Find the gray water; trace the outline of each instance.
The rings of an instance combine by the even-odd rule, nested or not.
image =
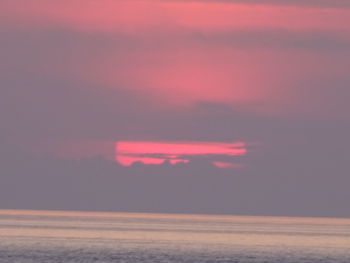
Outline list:
[[[350,263],[350,219],[255,217],[226,216],[181,215],[116,213],[99,213],[32,211],[0,211],[0,263],[83,262],[197,262],[225,262],[306,263],[319,262]]]

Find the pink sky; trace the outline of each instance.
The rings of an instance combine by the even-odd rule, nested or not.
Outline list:
[[[306,0],[300,5],[287,2],[276,4],[269,0],[245,5],[243,1],[231,1],[111,0],[94,1],[78,0],[2,0],[0,6],[0,30],[11,32],[10,37],[19,35],[24,36],[26,45],[12,51],[19,62],[5,65],[8,75],[16,73],[39,79],[73,80],[77,83],[87,83],[92,86],[89,95],[93,98],[81,112],[96,108],[95,115],[103,108],[104,115],[112,115],[101,131],[82,139],[56,138],[54,144],[59,145],[58,154],[66,153],[70,156],[84,156],[83,152],[100,153],[101,149],[112,148],[118,140],[118,157],[120,162],[130,163],[140,151],[132,152],[138,147],[143,147],[143,153],[173,155],[172,161],[181,160],[180,155],[231,154],[235,150],[237,155],[245,153],[243,149],[228,149],[226,145],[200,143],[190,134],[189,144],[176,143],[162,144],[163,137],[175,137],[176,132],[154,135],[149,120],[142,124],[147,114],[160,128],[165,119],[157,121],[158,115],[171,116],[176,120],[195,114],[198,118],[216,119],[203,113],[193,112],[200,105],[220,105],[224,108],[258,116],[327,119],[345,119],[348,115],[348,104],[341,98],[346,98],[348,93],[343,83],[347,83],[350,64],[350,8],[338,8],[330,2],[323,1],[317,6],[314,1]],[[82,124],[77,130],[77,137],[99,126],[89,123],[90,114],[86,119],[86,127]],[[23,105],[36,99],[25,99],[36,93],[28,91],[21,99]],[[148,157],[149,162],[158,162],[163,159]],[[113,130],[117,135],[111,136],[105,130]],[[124,132],[120,139],[117,134],[120,130]],[[125,150],[129,155],[121,155],[120,151]],[[239,137],[227,141],[244,140]],[[74,110],[61,116],[69,116]],[[182,141],[186,141],[186,135],[182,135]],[[65,126],[70,131],[72,124]],[[145,133],[137,132],[145,128]],[[211,138],[207,141],[219,141]],[[95,104],[94,98],[100,100]],[[80,147],[82,141],[87,143]],[[82,95],[81,101],[86,101]],[[11,42],[7,47],[12,48]]]
[[[304,91],[290,86],[311,76],[315,78],[346,74],[349,63],[349,59],[333,50],[339,49],[343,42],[349,43],[350,10],[345,8],[318,8],[314,6],[271,5],[269,0],[266,4],[253,5],[238,3],[208,1],[135,1],[113,0],[95,1],[68,0],[57,1],[39,0],[17,1],[4,0],[1,5],[1,21],[21,30],[39,31],[43,33],[51,28],[65,30],[94,37],[110,39],[111,44],[102,49],[97,46],[90,50],[72,57],[69,64],[58,65],[60,74],[72,74],[88,82],[103,86],[134,91],[147,100],[156,102],[159,107],[181,107],[188,106],[197,101],[207,101],[244,104],[252,110],[274,113],[303,114],[307,113],[306,106],[322,111],[321,103],[316,100],[314,105],[304,102]],[[335,38],[334,43],[320,44],[323,39]],[[336,56],[337,62],[336,66],[331,62]],[[282,104],[280,100],[291,102]]]

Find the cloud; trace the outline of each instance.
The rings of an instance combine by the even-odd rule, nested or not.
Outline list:
[[[42,86],[55,86],[54,90],[65,90],[67,95],[72,86],[77,86],[82,97],[85,93],[100,93],[100,100],[106,100],[109,114],[116,108],[121,109],[118,97],[136,102],[126,110],[134,113],[188,107],[200,101],[236,105],[243,105],[251,111],[303,115],[308,105],[289,107],[303,101],[299,87],[299,82],[312,83],[322,76],[342,80],[347,86],[347,76],[349,45],[349,36],[346,30],[349,16],[340,10],[296,10],[290,7],[283,16],[273,8],[241,7],[228,7],[219,3],[208,9],[208,4],[196,5],[182,3],[152,2],[154,18],[134,15],[147,13],[150,7],[144,3],[136,9],[135,2],[106,1],[103,5],[86,4],[81,7],[77,2],[49,3],[57,6],[57,10],[43,1],[41,5],[15,5],[11,2],[6,2],[9,13],[2,17],[0,36],[2,43],[0,54],[4,62],[1,66],[2,85],[18,93],[20,88],[12,84],[19,74],[24,81],[19,86],[28,84],[28,94],[32,84],[47,92]],[[115,15],[104,10],[120,10],[121,6],[128,16],[124,19],[114,21]],[[212,19],[212,15],[217,14],[223,12],[219,19]],[[80,7],[91,12],[78,12]],[[57,81],[66,88],[57,88]],[[102,12],[92,12],[93,6]],[[324,114],[321,109],[313,114]],[[127,18],[133,21],[130,28]],[[71,95],[78,100],[78,94]],[[334,116],[341,113],[334,111]],[[169,16],[162,15],[165,11]]]
[[[2,1],[0,12],[0,90],[0,203],[3,208],[40,208],[137,211],[268,214],[285,215],[330,215],[347,216],[349,173],[349,102],[349,59],[348,10],[268,6],[232,5],[225,3],[189,3],[114,1],[82,5],[80,1],[30,1],[18,6],[18,1]],[[243,158],[218,153],[199,156],[178,152],[178,158],[189,161],[172,166],[167,163],[151,166],[139,164],[131,167],[122,167],[115,162],[98,158],[75,160],[99,155],[111,157],[117,141],[222,142],[245,141],[249,154]],[[214,162],[244,164],[244,169],[215,169]],[[145,156],[156,159],[166,153],[156,153]],[[313,1],[300,1],[300,5],[316,5]],[[324,8],[331,2],[319,1]],[[278,4],[293,4],[290,0]]]
[[[196,141],[188,142],[175,141],[170,142],[154,141],[120,141],[116,143],[116,159],[120,164],[128,166],[138,161],[148,164],[159,164],[165,161],[169,161],[174,164],[183,162],[186,163],[194,159],[205,159],[215,164],[215,162],[218,156],[243,156],[247,154],[246,144],[243,142],[228,143],[216,142],[200,142]]]
[[[2,3],[0,25],[9,25],[20,28],[42,28],[45,23],[45,28],[54,27],[60,27],[89,32],[119,32],[133,35],[142,34],[147,34],[151,32],[162,30],[166,32],[171,31],[179,27],[198,30],[205,32],[226,29],[259,28],[279,27],[288,30],[306,30],[319,29],[347,30],[349,18],[348,2],[339,0],[329,1],[322,0],[292,1],[275,1],[271,0],[253,1],[140,1],[120,1],[104,0],[103,4],[94,2],[82,2],[77,0],[69,1],[55,1],[29,0],[24,4],[19,4],[14,1],[4,0]],[[340,7],[331,9],[313,8],[294,8],[295,6],[304,7]],[[264,3],[267,5],[255,5]]]
[[[281,49],[287,51],[288,49],[301,50],[308,50],[316,52],[325,51],[348,51],[350,47],[349,35],[345,34],[333,32],[321,31],[313,30],[315,31],[293,31],[274,29],[265,29],[263,30],[240,30],[229,32],[223,32],[210,35],[203,35],[199,38],[204,42],[221,44],[229,47],[243,49],[248,49],[252,48],[261,49],[271,49],[276,50]]]
[[[80,210],[181,213],[238,214],[292,216],[329,216],[348,217],[347,201],[350,197],[347,188],[349,182],[346,150],[339,140],[327,141],[330,132],[334,135],[341,136],[334,127],[319,126],[324,132],[315,133],[316,127],[312,124],[313,128],[297,126],[282,138],[281,133],[271,133],[271,143],[258,154],[252,155],[247,166],[243,169],[219,169],[202,159],[192,160],[187,164],[170,165],[166,163],[157,166],[137,164],[130,167],[123,167],[114,162],[97,157],[77,161],[46,158],[35,158],[23,157],[20,163],[1,159],[0,207],[4,208]],[[344,134],[350,131],[348,126]],[[5,148],[0,147],[0,152]]]
[[[350,3],[346,0],[302,0],[304,1],[286,0],[282,1],[276,0],[218,0],[221,2],[229,3],[233,4],[256,5],[262,5],[285,6],[304,7],[321,8],[350,8]],[[209,0],[194,0],[192,1],[185,1],[188,2],[197,2],[201,3],[201,2],[205,3],[209,2],[217,2],[219,1]],[[171,1],[182,1],[180,0],[168,0]]]

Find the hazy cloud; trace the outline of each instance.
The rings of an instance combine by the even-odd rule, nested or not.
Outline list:
[[[51,1],[41,1],[42,5],[14,5],[22,1],[5,1],[0,12],[0,208],[108,210],[127,211],[325,216],[349,216],[349,150],[350,119],[349,36],[346,10],[349,6],[348,1],[311,1],[234,0],[226,2],[283,6],[290,6],[283,19],[272,8],[253,13],[255,8],[245,9],[241,22],[231,14],[232,10],[218,6],[216,10],[225,10],[225,17],[209,8],[184,12],[185,5],[173,9],[156,5],[163,2],[152,1],[152,13],[147,3],[139,9],[146,14],[148,24],[134,16],[132,5],[126,7],[124,16],[115,16],[113,7],[105,17],[92,16],[80,11],[81,5],[74,1],[63,1],[57,10],[50,5]],[[149,166],[139,163],[124,168],[112,160],[116,141],[136,141],[166,141],[225,142],[244,141],[247,146],[247,156],[242,157],[216,154],[203,156],[184,154],[178,157],[190,161],[186,164]],[[211,164],[215,161],[243,164],[243,169],[219,169]],[[141,157],[166,157],[159,154],[144,153]],[[313,10],[305,12],[304,7],[328,8]],[[110,1],[116,9],[121,1]],[[66,10],[74,4],[72,13]],[[269,14],[277,15],[267,21]],[[90,6],[83,6],[89,10],[96,10]],[[251,18],[259,13],[257,20]]]
[[[304,0],[300,1],[294,0],[282,0],[284,1],[276,0],[218,0],[221,2],[236,4],[255,5],[263,5],[286,6],[303,7],[324,8],[348,8],[350,7],[350,3],[346,0]],[[190,1],[185,1],[188,2],[217,2],[219,1],[209,0],[194,0]],[[182,1],[180,0],[169,0],[172,1]]]

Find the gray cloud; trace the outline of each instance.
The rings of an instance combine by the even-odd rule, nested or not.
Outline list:
[[[127,58],[126,51],[134,49],[148,51],[149,45],[128,37],[84,34],[70,31],[18,32],[3,32],[0,36],[2,44],[0,54],[3,62],[0,71],[2,94],[0,98],[1,116],[4,129],[9,134],[27,137],[68,139],[82,137],[102,139],[116,139],[120,137],[141,137],[145,134],[153,134],[157,138],[192,139],[227,140],[230,134],[236,138],[230,129],[231,122],[225,119],[233,118],[237,126],[252,126],[252,123],[261,122],[255,115],[243,113],[241,108],[233,109],[227,105],[200,102],[189,112],[171,112],[161,113],[151,106],[151,103],[142,98],[143,94],[130,91],[130,87],[119,86],[115,87],[100,86],[96,83],[90,83],[71,75],[71,71],[79,68],[101,56],[117,55],[119,67],[133,64]],[[244,49],[250,46],[269,46],[272,50],[283,46],[288,48],[305,47],[314,50],[347,50],[347,42],[329,34],[294,33],[277,31],[255,31],[253,32],[235,32],[233,36],[225,34],[213,37],[203,37],[205,42],[224,42],[228,45],[239,46]],[[339,102],[346,98],[347,86],[350,82],[348,78],[340,77],[329,78],[316,83],[312,79],[320,76],[310,76],[310,80],[305,80],[301,83],[293,83],[295,89],[310,93],[310,102],[317,100],[318,107],[335,105],[333,115],[347,110],[347,103],[342,103],[341,110]],[[336,86],[343,92],[332,92]],[[208,119],[214,124],[207,127],[206,123]],[[249,134],[249,132],[241,132],[236,135]],[[168,43],[159,44],[168,47]],[[118,69],[116,69],[116,78],[118,78]],[[339,66],[334,63],[334,69]]]
[[[306,94],[297,106],[294,100],[280,102],[295,108],[306,107],[307,116],[286,116],[282,114],[254,111],[254,107],[200,101],[191,108],[176,110],[159,110],[141,94],[131,91],[133,87],[99,85],[75,76],[72,71],[100,57],[108,57],[111,53],[119,59],[118,67],[123,67],[136,62],[128,60],[126,51],[151,51],[158,48],[169,48],[169,40],[156,44],[155,40],[136,41],[128,36],[111,36],[86,34],[68,31],[16,32],[10,31],[1,33],[0,98],[0,208],[105,210],[126,211],[248,214],[321,216],[349,216],[349,147],[350,122],[348,114],[349,80],[346,67],[339,60],[348,53],[341,53],[323,61],[335,70],[336,74],[321,67],[321,71],[293,81],[283,88]],[[128,169],[101,158],[78,161],[56,159],[51,156],[38,157],[30,154],[31,150],[24,145],[33,145],[42,140],[68,141],[73,140],[105,140],[113,142],[126,139],[186,141],[231,141],[240,140],[259,143],[261,147],[251,147],[244,161],[247,168],[239,171],[217,169],[204,160],[192,160],[188,166],[150,166],[136,165]],[[221,43],[247,49],[247,47],[296,48],[320,52],[329,51],[348,51],[348,41],[337,34],[275,31],[253,31],[212,36],[194,35],[192,42]],[[223,156],[211,156],[224,161]],[[255,106],[260,109],[267,105]]]
[[[216,43],[220,43],[237,48],[245,49],[254,48],[266,49],[266,48],[275,50],[282,49],[290,49],[301,50],[305,49],[316,52],[323,51],[349,51],[350,45],[349,37],[343,34],[339,33],[316,31],[293,31],[273,29],[270,30],[267,29],[263,30],[249,30],[220,33],[207,36],[203,36],[203,40]]]
[[[118,211],[235,214],[299,216],[328,216],[349,217],[348,203],[350,196],[347,188],[349,184],[348,169],[349,154],[347,152],[348,142],[344,143],[340,141],[350,131],[349,126],[342,126],[341,132],[333,125],[308,124],[285,128],[278,131],[271,129],[271,140],[265,139],[266,147],[248,159],[249,165],[244,170],[227,170],[217,169],[204,160],[194,160],[190,163],[172,166],[166,163],[158,166],[137,164],[131,167],[123,167],[99,157],[77,161],[63,160],[48,158],[33,158],[15,151],[15,157],[9,156],[8,151],[11,147],[1,147],[0,153],[5,152],[0,161],[1,165],[0,204],[1,208],[92,210]],[[329,133],[337,139],[329,141]]]

